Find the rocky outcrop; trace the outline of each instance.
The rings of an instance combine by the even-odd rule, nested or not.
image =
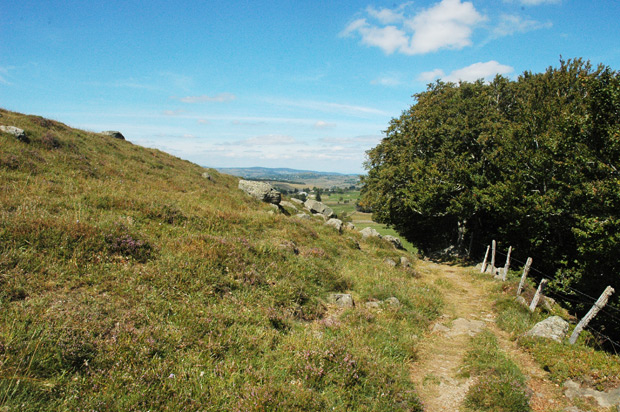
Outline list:
[[[355,305],[354,301],[351,295],[349,294],[334,293],[330,295],[328,299],[329,303],[335,304],[336,305],[340,307],[344,307],[346,308],[350,307],[354,307]]]
[[[14,126],[8,126],[0,125],[0,131],[13,135],[14,137],[23,142],[27,143],[30,141],[29,140],[24,130],[16,127]]]
[[[291,198],[291,201],[295,203],[303,205],[304,203],[305,202],[301,200],[296,198]]]
[[[333,210],[322,203],[312,199],[308,199],[304,204],[305,207],[313,213],[322,215],[328,218],[335,217]]]
[[[565,320],[558,316],[552,316],[538,323],[529,331],[524,335],[526,336],[550,339],[560,342],[562,341],[569,329],[569,324]]]
[[[582,388],[578,383],[568,379],[563,385],[565,389],[564,394],[570,399],[577,397],[589,397],[594,399],[600,407],[609,408],[615,406],[620,406],[620,388],[613,389],[605,392],[587,388]]]
[[[363,238],[374,237],[382,238],[378,231],[369,227],[367,227],[365,228],[360,230],[360,234],[361,233]]]
[[[385,235],[387,236],[383,236],[383,240],[384,239],[391,243],[395,248],[400,250],[404,250],[404,248],[400,239],[396,237],[389,235]]]
[[[342,232],[343,224],[343,223],[341,220],[333,218],[330,218],[325,224],[325,225],[330,226],[334,228],[339,232]]]
[[[102,134],[116,139],[125,140],[125,138],[121,132],[117,131],[104,131],[100,133]]]
[[[279,204],[281,200],[281,193],[274,189],[269,183],[263,182],[252,181],[244,180],[240,180],[238,188],[255,198],[261,201],[274,204]]]

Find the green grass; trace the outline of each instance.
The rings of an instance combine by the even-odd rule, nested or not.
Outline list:
[[[531,410],[524,376],[516,365],[506,355],[499,347],[496,337],[490,331],[484,331],[472,338],[471,346],[464,358],[465,369],[466,373],[477,377],[476,383],[470,387],[465,399],[465,404],[471,411],[518,412],[525,412]]]
[[[512,296],[516,293],[517,279],[511,281],[502,285],[497,296],[495,307],[497,314],[497,325],[512,334],[513,338],[517,339],[520,346],[531,354],[540,366],[548,372],[551,379],[560,385],[567,380],[571,379],[585,385],[601,390],[615,388],[620,384],[620,357],[600,349],[594,336],[587,331],[583,332],[575,345],[568,344],[567,339],[560,343],[546,339],[529,338],[522,336],[537,323],[550,316],[556,315],[568,319],[568,312],[556,304],[550,313],[539,307],[534,314],[516,302]],[[529,302],[535,291],[533,285],[528,284],[523,294]],[[567,336],[570,336],[573,324]]]
[[[408,363],[416,359],[416,337],[440,314],[441,302],[438,292],[417,280],[408,269],[387,267],[382,260],[388,255],[414,257],[375,240],[363,240],[356,231],[339,234],[319,221],[303,221],[277,213],[237,189],[237,179],[209,169],[212,180],[202,178],[203,168],[164,153],[93,133],[72,129],[55,121],[0,110],[0,124],[14,125],[27,131],[29,144],[0,132],[0,372],[0,411],[123,410],[132,411],[225,410],[340,410],[379,411],[422,410],[409,377]],[[358,304],[355,309],[338,311],[326,303],[329,293],[350,292]],[[378,312],[364,308],[363,301],[396,296],[403,306]],[[293,241],[299,253],[281,245]]]

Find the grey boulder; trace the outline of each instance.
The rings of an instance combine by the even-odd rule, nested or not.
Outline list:
[[[333,218],[330,218],[325,224],[325,225],[330,226],[334,228],[339,232],[342,232],[343,223],[341,220]]]
[[[114,138],[122,140],[125,140],[125,138],[121,132],[117,131],[102,131],[101,134]]]
[[[558,316],[552,316],[538,323],[529,331],[524,335],[526,336],[544,338],[553,340],[559,342],[565,337],[567,332],[568,332],[569,326],[568,322]]]
[[[380,238],[382,237],[379,233],[379,232],[374,229],[370,228],[371,227],[367,227],[359,231],[361,233],[363,238],[372,237],[376,237]]]
[[[313,213],[323,215],[329,218],[334,216],[333,210],[322,203],[317,201],[313,199],[308,199],[304,204],[305,207]]]
[[[19,140],[24,142],[28,142],[29,140],[26,135],[24,130],[16,127],[14,126],[6,126],[0,125],[0,131],[7,133],[12,135]]]
[[[263,182],[252,181],[244,180],[239,180],[239,188],[251,196],[261,201],[273,204],[279,204],[281,200],[281,193],[274,189],[269,183]]]
[[[397,249],[403,250],[404,248],[400,239],[396,237],[389,235],[383,236],[383,238],[389,242]]]

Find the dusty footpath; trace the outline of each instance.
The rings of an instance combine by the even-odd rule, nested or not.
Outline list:
[[[418,393],[428,412],[451,411],[463,411],[462,402],[474,379],[461,376],[462,362],[471,336],[486,328],[496,335],[502,348],[528,378],[527,384],[532,394],[530,404],[534,411],[575,412],[580,410],[565,396],[561,387],[548,379],[548,374],[537,365],[530,355],[520,349],[507,333],[496,327],[491,292],[494,281],[472,276],[472,269],[435,263],[427,261],[420,261],[418,266],[421,277],[426,281],[434,285],[442,292],[445,303],[444,313],[430,328],[419,350],[418,361],[413,364],[412,375],[418,389]],[[599,411],[610,411],[607,407]]]

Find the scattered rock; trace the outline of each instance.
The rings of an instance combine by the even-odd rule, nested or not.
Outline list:
[[[452,324],[452,328],[447,332],[446,331],[446,336],[451,337],[466,334],[470,336],[473,336],[480,332],[485,327],[485,323],[483,321],[475,320],[470,320],[463,318],[459,318],[454,320]]]
[[[296,198],[291,198],[291,201],[295,203],[303,205],[304,203],[305,202],[301,200]]]
[[[354,224],[350,222],[347,222],[345,225],[345,229],[350,230],[355,230],[356,228]]]
[[[385,235],[387,236],[383,236],[383,240],[384,239],[391,243],[395,248],[400,250],[404,250],[404,248],[400,239],[396,237],[389,235]]]
[[[450,331],[450,329],[444,325],[440,323],[435,323],[431,331],[433,333],[445,333]]]
[[[556,303],[556,301],[552,298],[545,296],[543,296],[542,299],[542,305],[545,310],[549,312],[551,311]]]
[[[206,172],[203,172],[202,175],[202,177],[208,180],[212,180],[212,178],[210,174]]]
[[[524,336],[530,336],[551,339],[560,342],[564,338],[569,328],[569,324],[565,320],[558,316],[552,316],[538,323],[529,331]]]
[[[243,191],[261,201],[273,204],[279,204],[281,200],[281,194],[276,190],[268,183],[264,182],[251,181],[245,180],[239,180],[239,189],[243,190]]]
[[[304,204],[305,207],[313,213],[319,214],[327,217],[328,218],[335,217],[333,210],[322,203],[317,201],[313,199],[308,199]]]
[[[384,302],[389,305],[395,307],[400,307],[401,305],[401,304],[398,298],[394,297],[388,297]]]
[[[384,261],[387,265],[392,267],[396,267],[397,265],[396,261],[390,258],[385,258]]]
[[[516,298],[516,302],[526,307],[529,307],[529,304],[523,296],[517,296]]]
[[[0,131],[7,133],[12,135],[19,140],[26,143],[29,143],[29,139],[26,135],[24,130],[16,127],[14,126],[6,126],[0,125]]]
[[[370,302],[365,302],[365,304],[364,305],[368,308],[380,308],[381,302],[377,301],[368,301]]]
[[[339,232],[342,232],[343,223],[341,220],[333,218],[326,220],[328,221],[324,224],[333,227]]]
[[[291,208],[297,210],[297,207],[292,203],[288,201],[281,201],[280,204],[280,206]]]
[[[304,220],[312,220],[312,217],[309,215],[305,213],[299,213],[295,215],[296,218]]]
[[[406,268],[411,268],[412,266],[410,261],[406,257],[402,257],[401,255],[400,259],[400,263],[401,267]]]
[[[596,390],[589,388],[583,388],[577,383],[571,380],[567,380],[563,385],[565,389],[564,393],[569,399],[573,399],[575,397],[589,397],[594,398],[600,407],[608,408],[614,406],[620,406],[620,388],[613,389],[605,392]]]
[[[114,138],[122,140],[125,140],[125,137],[118,131],[104,131],[100,133],[102,134]]]
[[[361,233],[363,238],[372,237],[376,237],[380,238],[382,237],[379,233],[379,232],[372,228],[368,227],[364,228],[365,229],[360,230],[360,234]]]
[[[355,305],[354,301],[351,295],[350,294],[346,294],[334,293],[336,294],[331,294],[328,299],[329,302],[338,306],[347,308],[348,307],[354,307]]]

